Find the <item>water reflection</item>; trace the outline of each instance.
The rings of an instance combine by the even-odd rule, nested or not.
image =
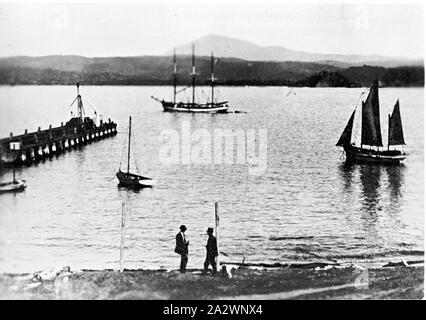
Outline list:
[[[342,101],[353,101],[354,89],[304,89],[298,100],[288,100],[284,108],[278,88],[247,89],[243,88],[223,88],[234,103],[249,112],[245,115],[204,115],[164,113],[159,105],[151,101],[150,95],[156,90],[163,96],[170,92],[170,88],[139,87],[135,88],[98,86],[92,89],[105,109],[101,111],[117,121],[120,135],[68,152],[53,161],[40,162],[39,167],[22,167],[16,177],[27,180],[28,188],[15,198],[10,194],[0,195],[0,258],[0,270],[30,272],[39,269],[65,265],[75,269],[116,267],[120,243],[121,204],[125,202],[126,226],[126,268],[176,268],[176,257],[173,252],[175,228],[184,222],[189,226],[192,245],[190,263],[194,267],[203,263],[205,256],[205,227],[214,221],[213,203],[220,200],[222,251],[229,253],[229,261],[241,261],[243,255],[253,262],[280,262],[299,259],[318,260],[313,256],[297,252],[295,248],[309,248],[313,252],[335,259],[344,256],[381,258],[383,253],[407,248],[398,246],[402,242],[423,248],[423,167],[423,125],[418,116],[423,107],[423,89],[386,89],[413,105],[406,111],[407,137],[413,137],[412,154],[406,168],[394,167],[364,168],[358,165],[338,167],[340,158],[325,152],[335,144],[327,138],[336,136],[336,123],[343,123],[347,119],[340,119]],[[213,135],[215,129],[268,128],[268,173],[258,177],[248,175],[245,166],[165,166],[159,162],[159,151],[163,144],[159,137],[163,129],[175,129],[181,139],[182,121],[190,122],[191,132],[204,127]],[[57,110],[57,102],[63,100],[63,87],[31,87],[0,88],[1,130],[6,137],[13,128],[22,128],[24,117],[28,128],[37,128],[48,114],[49,122],[58,124],[65,119]],[[157,181],[155,188],[134,192],[117,188],[116,172],[127,140],[128,115],[134,115],[135,155],[140,170]],[[265,240],[275,236],[309,235],[315,238],[273,241]],[[25,109],[39,90],[44,101],[40,108]],[[0,174],[2,181],[11,180],[12,172],[8,168]],[[319,108],[317,102],[328,98],[328,103]],[[320,131],[305,129],[314,126],[313,122]],[[117,99],[109,99],[112,92]]]
[[[363,208],[363,212],[373,215],[382,210],[383,207],[389,208],[391,212],[399,212],[400,203],[404,181],[405,166],[384,166],[363,164],[363,165],[345,163],[339,166],[339,171],[343,185],[343,192],[348,193],[356,192],[355,188],[358,183],[361,188],[358,196]]]
[[[354,175],[354,166],[345,162],[339,166],[341,178],[342,178],[344,191],[347,192],[353,191],[352,190]]]
[[[380,189],[382,183],[381,178],[382,174],[382,170],[381,166],[361,165],[359,169],[359,174],[361,185],[361,198],[363,202],[365,211],[370,213],[375,214],[378,208],[380,201],[381,196]]]
[[[406,168],[406,167],[402,165],[403,166],[390,166],[386,167],[386,171],[388,175],[388,183],[389,181],[388,189],[390,192],[390,197],[391,201],[395,199],[397,203],[400,197],[402,197],[402,186],[404,182],[404,175]]]
[[[339,171],[342,182],[342,192],[353,198],[358,205],[354,205],[353,212],[360,220],[360,232],[366,240],[366,245],[370,248],[376,247],[381,250],[384,241],[387,236],[383,233],[384,229],[396,231],[400,226],[399,220],[401,211],[400,203],[402,198],[402,191],[404,183],[404,178],[405,166],[385,166],[362,164],[344,164],[339,167]],[[383,221],[386,221],[386,226],[383,225]]]

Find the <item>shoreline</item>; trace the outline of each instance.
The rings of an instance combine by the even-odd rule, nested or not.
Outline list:
[[[21,274],[5,273],[0,274],[0,299],[48,299],[131,300],[135,299],[146,300],[236,300],[243,299],[247,300],[316,299],[422,299],[424,295],[424,261],[390,263],[381,267],[368,269],[357,265],[338,267],[334,265],[301,267],[301,265],[268,267],[263,266],[229,265],[214,276],[210,274],[204,275],[201,269],[190,269],[182,275],[178,270],[169,271],[165,269],[152,270],[136,269],[126,269],[122,272],[113,269],[93,270],[86,269],[74,271],[66,267],[56,272],[41,272]]]
[[[330,88],[343,89],[347,89],[366,88],[366,86],[312,86],[308,86],[285,84],[268,84],[264,85],[254,84],[230,84],[222,85],[218,84],[214,87],[221,88],[227,88],[225,87],[234,88],[232,87],[246,88],[259,87],[257,88],[271,87],[294,88],[324,89]],[[170,84],[126,84],[100,83],[96,84],[88,83],[84,83],[84,87],[97,87],[95,86],[103,87],[107,86],[116,87],[174,87]],[[43,83],[17,83],[13,84],[5,83],[0,83],[0,87],[8,87],[31,86],[75,86],[75,83],[49,83],[51,84]],[[412,85],[404,86],[379,86],[379,88],[403,88],[407,89],[414,88],[425,88],[425,85]],[[211,87],[207,84],[202,85],[197,85],[197,87]],[[183,84],[179,87],[184,87],[187,85]]]

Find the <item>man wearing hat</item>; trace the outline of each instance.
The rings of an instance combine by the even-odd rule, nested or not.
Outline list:
[[[186,266],[188,261],[188,250],[189,240],[188,242],[185,236],[185,232],[187,229],[185,225],[181,225],[180,228],[181,231],[176,235],[176,243],[175,252],[181,255],[180,272],[185,274],[186,270]]]
[[[213,228],[208,227],[207,231],[207,235],[209,236],[206,247],[206,259],[204,263],[204,272],[207,273],[210,264],[212,266],[213,270],[213,274],[215,274],[217,270],[216,265],[216,261],[215,259],[218,255],[217,245],[217,241],[215,237],[213,235]]]

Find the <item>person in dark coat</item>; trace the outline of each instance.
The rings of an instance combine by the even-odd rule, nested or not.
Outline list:
[[[207,235],[209,236],[206,247],[206,258],[204,264],[204,272],[207,273],[210,264],[212,266],[213,270],[213,274],[215,274],[217,270],[216,266],[216,262],[215,258],[218,256],[217,241],[215,237],[213,235],[213,228],[208,228],[207,231]]]
[[[186,266],[188,261],[188,249],[189,241],[186,239],[185,232],[187,229],[185,225],[181,225],[180,228],[181,231],[176,235],[176,243],[175,252],[181,255],[180,272],[185,274],[186,270]]]

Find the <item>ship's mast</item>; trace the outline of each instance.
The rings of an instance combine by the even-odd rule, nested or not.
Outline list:
[[[131,137],[131,115],[129,118],[129,128],[128,145],[128,158],[127,169],[127,173],[129,173],[130,163],[130,153]]]
[[[192,73],[190,74],[192,77],[192,105],[196,104],[195,103],[195,79],[196,75],[195,62],[195,46],[193,43],[192,48]]]
[[[390,128],[391,116],[392,115],[388,114],[388,144],[387,148],[388,152],[390,149],[389,146],[390,148]]]
[[[213,52],[211,52],[211,79],[210,77],[211,83],[211,103],[213,107],[214,101],[214,83],[216,79],[214,76],[214,59]]]
[[[362,124],[362,111],[364,108],[364,101],[361,101],[362,108],[361,109],[361,115],[360,119],[361,129],[361,137],[362,135],[362,129],[363,131]],[[362,137],[361,140],[361,149],[363,149]]]
[[[83,123],[83,105],[80,93],[79,92],[79,87],[80,85],[77,81],[76,87],[77,85],[77,93],[78,111],[78,116],[80,123]]]
[[[176,55],[176,51],[174,47],[173,58],[173,65],[174,63],[173,72],[173,79],[174,93],[173,100],[174,106],[176,103],[176,92],[177,76],[177,72]]]

